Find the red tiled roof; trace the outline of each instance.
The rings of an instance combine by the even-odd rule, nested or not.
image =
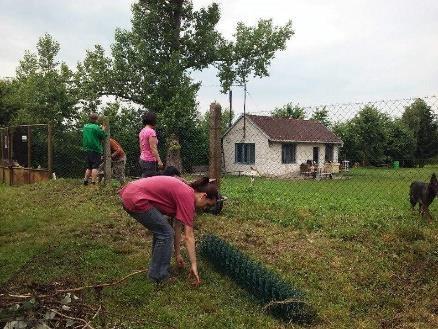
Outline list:
[[[279,141],[313,142],[336,143],[342,143],[342,140],[320,122],[315,120],[308,120],[285,118],[278,118],[269,116],[247,115],[247,117],[263,131],[267,134],[270,140]]]

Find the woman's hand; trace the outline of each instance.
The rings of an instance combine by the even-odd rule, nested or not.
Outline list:
[[[192,285],[196,287],[198,287],[201,283],[201,281],[197,270],[197,266],[196,265],[192,265],[190,271],[188,278],[191,279],[193,278]]]
[[[160,170],[164,168],[163,162],[160,160],[158,162],[158,169],[160,169]]]

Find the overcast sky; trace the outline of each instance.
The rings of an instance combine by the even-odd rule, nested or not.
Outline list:
[[[437,95],[438,77],[438,0],[269,0],[223,0],[219,2],[222,16],[218,29],[227,37],[231,38],[237,22],[241,21],[247,24],[255,24],[259,18],[273,18],[275,24],[284,24],[291,18],[295,34],[288,43],[286,51],[277,53],[270,69],[270,76],[262,79],[251,79],[248,84],[247,110],[251,112],[268,111],[292,101],[301,105],[314,105]],[[94,44],[102,44],[107,50],[114,39],[115,27],[130,28],[130,0],[0,0],[0,77],[14,76],[17,64],[26,49],[34,50],[38,38],[48,32],[62,45],[58,60],[64,61],[72,68],[84,58],[85,50],[92,48]],[[220,94],[219,82],[212,69],[193,75],[196,80],[202,80],[203,84],[198,96],[201,111],[205,111],[214,99],[228,108],[228,96]],[[243,108],[243,89],[236,87],[233,91],[233,107],[238,114]],[[193,0],[195,7],[204,6],[212,2],[205,0]]]

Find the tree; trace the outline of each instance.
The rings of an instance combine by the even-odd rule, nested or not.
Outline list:
[[[7,101],[9,107],[14,109],[9,118],[9,124],[14,125],[23,124],[52,123],[54,127],[54,157],[55,171],[62,175],[71,175],[76,169],[76,163],[82,163],[83,156],[80,151],[76,152],[80,144],[80,139],[72,124],[78,118],[78,114],[76,105],[77,101],[75,90],[69,84],[72,74],[67,65],[56,60],[60,47],[59,43],[48,33],[39,38],[36,47],[36,52],[26,51],[16,70],[16,79],[12,80],[10,85],[6,85],[10,93],[8,97],[1,99]],[[39,129],[32,129],[32,161],[34,166],[47,164],[47,131]]]
[[[291,20],[286,25],[279,27],[274,26],[271,19],[263,20],[258,21],[256,27],[250,27],[246,26],[242,23],[238,23],[234,36],[236,41],[227,42],[219,49],[220,59],[218,66],[219,71],[218,75],[224,92],[228,91],[233,83],[243,85],[248,82],[248,79],[251,75],[255,77],[264,77],[269,75],[268,68],[276,52],[286,48],[286,41],[289,40],[294,33],[291,26]]]
[[[68,82],[73,74],[65,63],[60,63],[55,60],[60,48],[59,43],[52,38],[49,34],[46,34],[38,40],[36,54],[27,50],[16,71],[15,103],[19,108],[14,119],[15,123],[46,123],[51,122],[58,126],[66,125],[76,117],[76,109],[75,105],[77,101],[74,91],[68,86]]]
[[[356,134],[354,125],[351,119],[350,121],[337,123],[333,126],[333,130],[335,134],[341,138],[343,142],[343,146],[340,150],[339,159],[347,159],[352,162],[356,162],[361,161],[361,154],[359,154],[359,148],[360,140],[358,135]]]
[[[16,79],[0,79],[0,127],[9,125],[10,122],[17,113],[19,108],[16,100],[17,96],[16,91]]]
[[[400,119],[392,120],[386,115],[381,113],[372,106],[365,106],[354,118],[346,122],[338,123],[333,126],[333,130],[343,141],[343,146],[340,152],[340,158],[344,158],[354,162],[362,162],[363,165],[376,165],[386,161],[392,161],[396,160],[401,161],[404,166],[409,166],[414,159],[415,145],[415,139],[412,133]]]
[[[379,112],[377,107],[366,105],[351,121],[353,133],[357,135],[356,145],[358,154],[363,165],[376,165],[386,160],[385,151],[387,147],[387,130],[390,119],[384,114]]]
[[[273,118],[274,117],[289,118],[298,119],[305,119],[305,112],[304,108],[300,107],[299,105],[295,105],[291,102],[290,102],[285,105],[281,107],[276,107],[272,113]]]
[[[412,133],[399,118],[393,121],[389,123],[388,128],[387,145],[386,149],[385,154],[393,160],[401,160],[404,165],[410,165],[414,159],[414,155],[416,146],[416,141]]]
[[[114,43],[111,49],[111,57],[106,57],[101,46],[96,46],[94,50],[88,52],[84,61],[78,67],[77,83],[85,93],[83,99],[92,104],[102,95],[112,95],[133,102],[158,113],[160,125],[168,136],[174,135],[179,141],[196,119],[196,97],[200,84],[191,80],[190,73],[212,66],[218,67],[218,74],[224,92],[228,90],[233,82],[247,81],[249,74],[260,77],[268,75],[267,69],[276,51],[285,48],[286,42],[293,34],[290,23],[278,28],[273,26],[271,21],[260,21],[254,29],[239,23],[234,41],[226,41],[215,29],[220,17],[219,6],[215,3],[195,11],[190,0],[141,0],[132,6],[132,30],[116,30]]]
[[[423,167],[426,160],[437,154],[438,148],[438,125],[430,106],[429,107],[423,99],[416,99],[412,104],[406,107],[402,117],[402,121],[411,131],[416,141],[415,156],[420,167]]]
[[[320,109],[316,109],[314,113],[312,114],[311,119],[316,120],[322,123],[324,126],[329,127],[331,126],[331,123],[328,115],[328,111],[326,108],[326,106],[325,106]]]

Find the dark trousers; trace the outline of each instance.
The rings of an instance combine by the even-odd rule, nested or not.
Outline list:
[[[141,159],[140,158],[139,162],[142,172],[142,178],[150,177],[158,175],[158,163],[155,161],[145,161]]]

